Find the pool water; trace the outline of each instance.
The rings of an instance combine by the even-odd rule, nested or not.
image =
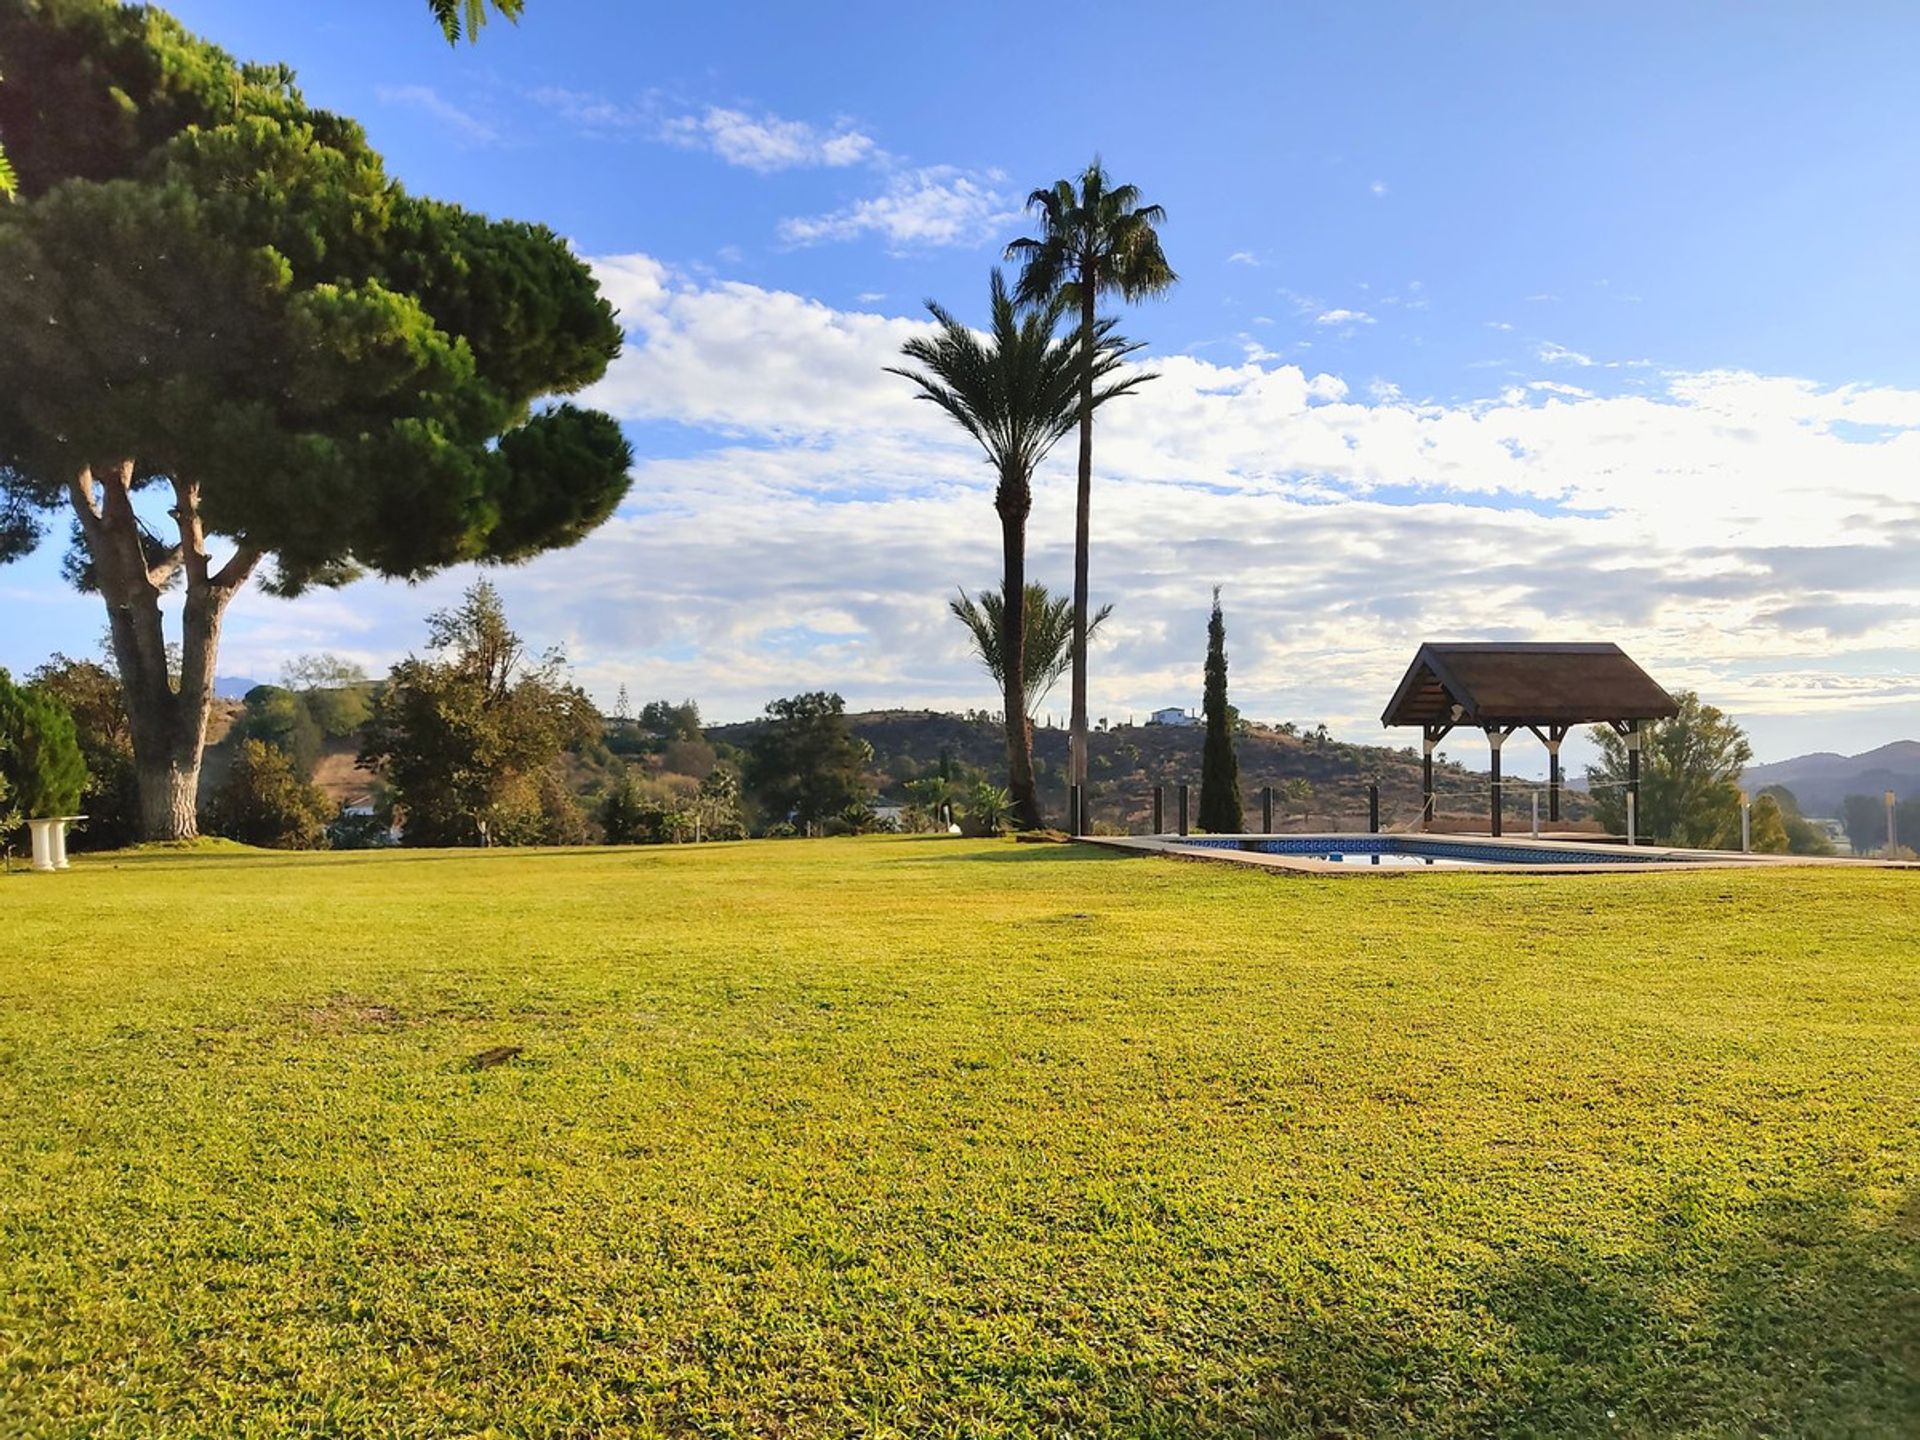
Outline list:
[[[1638,848],[1557,842],[1491,842],[1473,837],[1417,834],[1345,835],[1270,835],[1165,837],[1177,844],[1246,851],[1374,868],[1434,868],[1495,865],[1605,866],[1623,863],[1641,864],[1669,860],[1670,855]]]

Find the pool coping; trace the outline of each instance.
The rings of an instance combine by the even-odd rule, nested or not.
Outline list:
[[[1434,835],[1419,838],[1444,841],[1456,839],[1480,849],[1563,850],[1570,856],[1566,863],[1455,861],[1445,866],[1360,866],[1296,855],[1274,854],[1217,844],[1195,843],[1179,835],[1081,837],[1083,842],[1134,853],[1245,865],[1282,873],[1372,877],[1468,873],[1533,875],[1660,874],[1723,870],[1747,870],[1779,867],[1920,870],[1920,862],[1854,857],[1775,855],[1646,846],[1636,847],[1652,857],[1645,861],[1619,860],[1620,845],[1503,837]],[[1324,832],[1328,840],[1390,841],[1396,832]],[[1207,837],[1211,840],[1255,842],[1288,837],[1253,833]],[[1572,855],[1605,854],[1603,863],[1575,861]]]

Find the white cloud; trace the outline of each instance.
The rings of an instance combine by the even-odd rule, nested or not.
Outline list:
[[[1313,323],[1318,326],[1328,327],[1333,326],[1369,325],[1376,323],[1375,319],[1365,311],[1343,308],[1334,308],[1315,315]]]
[[[1502,321],[1491,320],[1484,322],[1487,328],[1504,332],[1510,331],[1514,328],[1510,323]]]
[[[997,171],[969,171],[950,166],[930,166],[893,174],[883,193],[826,214],[782,220],[778,234],[788,243],[802,245],[848,240],[871,234],[881,237],[893,251],[908,251],[947,246],[973,246],[990,240],[1019,213],[999,188],[1005,178]]]
[[[501,138],[494,126],[447,99],[430,86],[416,85],[380,86],[375,91],[380,103],[408,107],[426,114],[463,141],[476,145],[491,145]]]
[[[1535,350],[1536,358],[1546,364],[1566,364],[1578,367],[1589,367],[1596,364],[1592,357],[1552,342],[1542,342]]]
[[[1234,252],[1227,257],[1227,264],[1240,264],[1256,268],[1261,262],[1251,251],[1241,250]]]
[[[1209,585],[1226,585],[1237,702],[1252,715],[1327,721],[1344,734],[1379,740],[1378,709],[1422,638],[1616,638],[1669,686],[1695,686],[1739,715],[1920,714],[1920,392],[1718,371],[1657,376],[1644,394],[1603,395],[1546,380],[1456,405],[1407,397],[1385,379],[1357,397],[1339,377],[1264,358],[1222,365],[1176,354],[1151,358],[1162,378],[1104,413],[1097,449],[1095,592],[1118,607],[1093,671],[1096,716],[1196,701]],[[708,433],[704,449],[640,462],[622,514],[577,549],[501,573],[510,608],[532,640],[565,643],[596,693],[695,694],[714,718],[751,715],[771,696],[818,686],[843,690],[852,705],[993,703],[943,605],[953,586],[992,583],[999,562],[990,470],[955,428],[883,369],[922,322],[835,309],[791,292],[691,278],[643,255],[594,262],[628,327],[627,351],[587,398],[634,422],[662,421]],[[351,592],[284,603],[253,596],[232,618],[231,672],[272,674],[285,654],[330,647],[331,603],[392,616],[353,634],[354,654],[374,665],[419,643],[419,617],[458,589],[454,574],[374,608]],[[1055,454],[1038,477],[1030,533],[1034,577],[1061,586],[1071,572],[1072,457]]]
[[[1372,181],[1369,187],[1371,193],[1377,197],[1382,196],[1388,193],[1388,186],[1384,181],[1376,179]]]
[[[844,168],[886,158],[873,139],[844,121],[825,131],[805,121],[788,119],[769,113],[754,114],[738,109],[710,106],[698,113],[667,118],[660,126],[660,136],[669,142],[710,152],[730,164],[765,173],[798,168]]]

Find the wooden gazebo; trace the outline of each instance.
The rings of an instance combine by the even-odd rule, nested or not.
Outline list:
[[[1424,733],[1422,829],[1430,827],[1434,812],[1433,755],[1438,744],[1458,726],[1478,727],[1486,732],[1491,750],[1491,834],[1502,834],[1501,748],[1507,737],[1523,727],[1539,738],[1549,751],[1549,819],[1559,820],[1561,784],[1560,747],[1572,727],[1606,723],[1626,739],[1629,765],[1628,794],[1637,809],[1641,724],[1677,714],[1673,699],[1614,643],[1423,643],[1381,718],[1385,726],[1419,725]]]

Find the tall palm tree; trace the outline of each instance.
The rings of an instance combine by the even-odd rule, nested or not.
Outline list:
[[[1076,182],[1066,179],[1029,194],[1028,209],[1039,220],[1040,234],[1012,241],[1005,256],[1022,264],[1016,297],[1027,304],[1061,298],[1078,311],[1081,361],[1072,674],[1071,775],[1074,783],[1085,786],[1087,762],[1087,666],[1094,371],[1097,347],[1097,305],[1102,296],[1115,295],[1128,302],[1164,293],[1178,281],[1163,252],[1157,230],[1167,217],[1159,205],[1142,205],[1137,186],[1111,184],[1097,156]]]
[[[961,323],[936,302],[927,302],[937,327],[934,334],[909,339],[902,353],[924,370],[886,367],[917,385],[919,396],[946,411],[979,445],[999,476],[994,502],[1002,524],[1004,595],[1015,601],[1002,607],[1000,654],[1007,659],[1002,676],[1009,763],[1009,786],[1019,824],[1029,829],[1041,823],[1033,779],[1025,681],[1025,529],[1031,507],[1033,470],[1082,413],[1134,388],[1150,376],[1115,374],[1135,347],[1114,336],[1112,321],[1097,324],[1086,364],[1079,339],[1062,339],[1055,334],[1070,302],[1063,296],[1035,306],[1017,305],[997,268],[991,276],[989,327],[984,337]]]
[[[1071,664],[1072,606],[1069,596],[1055,596],[1040,582],[1026,583],[1023,615],[1025,696],[1029,713],[1039,708],[1047,695]],[[1004,625],[1005,599],[1003,590],[989,590],[972,597],[963,592],[949,604],[951,612],[968,628],[975,650],[997,686],[1005,689],[1001,644]],[[1091,617],[1087,632],[1091,640],[1113,609],[1109,603]]]

